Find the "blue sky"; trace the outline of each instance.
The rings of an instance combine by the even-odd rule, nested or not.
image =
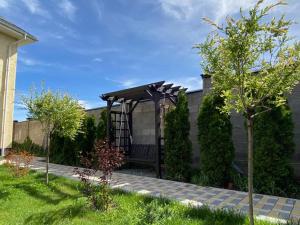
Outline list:
[[[32,85],[40,86],[43,81],[47,88],[67,92],[79,100],[87,108],[99,107],[105,104],[98,98],[101,93],[117,90],[156,81],[163,80],[187,87],[191,90],[200,89],[202,85],[200,76],[201,70],[199,63],[200,59],[192,45],[203,41],[211,28],[200,20],[206,16],[219,23],[223,21],[226,15],[237,15],[240,7],[247,9],[256,2],[252,0],[112,0],[0,0],[0,16],[14,23],[37,37],[39,42],[19,48],[19,53],[17,70],[15,119],[22,120],[26,118],[26,111],[18,104],[21,95],[26,95]],[[288,17],[300,22],[300,2],[296,0],[289,0],[289,5],[275,11],[274,15],[286,13]],[[299,38],[300,34],[299,24],[296,24],[292,30],[292,34]],[[267,0],[267,3],[275,1]]]

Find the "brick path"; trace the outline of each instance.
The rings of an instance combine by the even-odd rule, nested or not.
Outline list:
[[[248,202],[247,193],[243,192],[216,188],[208,187],[203,187],[192,184],[140,176],[126,174],[119,172],[115,172],[112,177],[111,186],[114,188],[119,188],[126,191],[130,191],[159,197],[160,196],[165,197],[170,199],[174,199],[186,204],[191,204],[196,206],[207,205],[212,208],[216,208],[235,209],[247,213],[248,207]],[[258,194],[254,194],[255,215],[262,218],[273,218],[286,220],[291,219],[300,220],[300,200]],[[49,172],[53,174],[70,178],[77,179],[72,172],[74,167],[55,164],[50,164],[50,168]],[[32,165],[32,169],[40,171],[45,171],[45,163],[37,160],[35,160]]]

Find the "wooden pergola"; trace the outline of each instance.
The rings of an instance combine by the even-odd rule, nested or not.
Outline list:
[[[167,99],[175,105],[176,105],[177,101],[177,97],[180,90],[187,90],[180,87],[182,86],[173,86],[173,84],[165,84],[165,81],[161,81],[152,83],[136,87],[113,92],[107,93],[101,96],[102,99],[107,102],[107,134],[108,140],[112,143],[114,138],[111,131],[113,127],[112,124],[112,113],[121,113],[111,110],[114,103],[124,104],[128,110],[127,117],[128,115],[128,127],[119,131],[120,132],[132,134],[132,114],[134,110],[139,103],[143,101],[153,101],[155,109],[155,142],[153,147],[154,153],[154,158],[153,162],[156,172],[157,177],[161,178],[161,142],[160,117],[161,112],[160,99]],[[130,161],[132,153],[133,147],[130,142],[126,147],[128,151],[126,152],[127,156],[127,160]],[[123,123],[122,119],[116,120],[115,118],[115,122]],[[136,160],[137,161],[144,162],[144,159]]]

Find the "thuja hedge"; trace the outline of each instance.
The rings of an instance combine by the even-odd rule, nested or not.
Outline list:
[[[97,125],[94,117],[92,116],[87,116],[84,120],[81,128],[74,140],[56,135],[56,134],[52,135],[50,143],[50,150],[51,156],[50,158],[51,162],[56,163],[68,165],[72,165],[76,166],[80,165],[80,157],[85,157],[94,150],[94,146],[95,140],[102,140],[106,137],[107,131],[107,111],[103,110],[100,115],[99,121]]]
[[[103,110],[101,113],[99,121],[97,127],[96,133],[97,139],[102,140],[106,138],[107,132],[107,110]]]
[[[165,128],[164,132],[165,140],[165,156],[166,178],[175,180],[184,181],[189,179],[191,169],[192,153],[192,145],[189,136],[190,127],[188,103],[186,94],[182,90],[178,96],[178,100],[176,108],[167,113],[165,120]]]
[[[293,197],[296,196],[299,189],[296,184],[293,177],[293,169],[290,163],[290,161],[295,149],[293,129],[292,113],[288,106],[285,105],[280,107],[276,107],[270,106],[274,109],[272,111],[263,113],[257,116],[254,121],[254,187],[256,192],[267,194]]]
[[[201,185],[207,185],[219,187],[225,187],[230,180],[230,177],[234,155],[234,148],[232,138],[232,126],[230,120],[230,116],[220,112],[219,108],[221,108],[224,104],[223,98],[213,93],[209,93],[203,98],[198,117],[198,138],[200,146],[201,173],[199,178]]]
[[[51,162],[60,164],[71,165],[75,166],[80,165],[80,156],[86,156],[93,151],[93,148],[96,137],[96,131],[95,118],[87,116],[84,120],[81,128],[74,140],[65,137],[61,137],[55,134],[51,136],[50,143],[50,158]]]

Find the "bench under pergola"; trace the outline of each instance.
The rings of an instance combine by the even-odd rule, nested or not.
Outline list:
[[[107,137],[111,144],[113,143],[116,147],[122,148],[125,152],[127,162],[132,162],[144,164],[153,165],[155,169],[157,177],[161,178],[162,150],[162,140],[160,126],[161,107],[160,102],[161,99],[167,99],[175,105],[177,102],[177,97],[180,90],[187,90],[177,86],[173,86],[173,84],[165,84],[165,81],[161,81],[152,83],[132,88],[117,91],[104,94],[100,97],[107,102]],[[154,124],[155,140],[154,145],[134,144],[132,142],[132,114],[134,110],[139,103],[146,101],[153,101],[155,110],[154,111],[155,115]],[[119,111],[111,110],[114,103],[120,104]],[[127,110],[124,112],[124,108]]]

